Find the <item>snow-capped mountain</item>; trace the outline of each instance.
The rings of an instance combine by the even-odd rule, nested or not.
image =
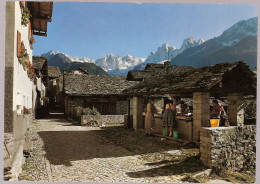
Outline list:
[[[156,52],[151,52],[147,58],[144,63],[142,63],[134,68],[136,70],[143,70],[145,67],[147,63],[158,63],[162,62],[166,60],[170,60],[187,49],[192,47],[197,46],[205,42],[204,40],[200,39],[197,41],[195,41],[193,37],[189,37],[183,40],[183,42],[180,48],[178,50],[176,47],[168,45],[169,44],[163,44],[160,48],[159,46]]]
[[[197,41],[194,40],[191,36],[183,40],[183,42],[181,46],[181,48],[177,49],[176,47],[168,45],[169,44],[163,44],[160,48],[159,46],[156,52],[151,52],[150,54],[145,61],[145,63],[156,63],[160,62],[164,60],[170,60],[185,50],[191,47],[199,45],[206,41],[200,39]]]
[[[67,63],[75,62],[86,63],[93,63],[103,69],[111,75],[126,75],[129,70],[136,69],[140,70],[144,69],[147,63],[158,63],[162,61],[169,60],[175,57],[182,52],[188,48],[202,44],[205,41],[200,39],[201,40],[196,41],[191,37],[184,39],[184,40],[180,49],[177,49],[176,47],[165,44],[158,48],[157,52],[151,52],[147,59],[135,57],[130,55],[123,57],[112,55],[114,54],[107,55],[103,58],[97,59],[96,61],[86,57],[79,58],[77,57],[73,57],[67,54],[56,51],[51,51],[41,55],[47,58],[50,62],[50,66],[59,66],[61,71],[67,66]]]
[[[171,60],[171,64],[176,65],[186,65],[199,67],[214,64],[221,62],[229,62],[239,60],[243,60],[249,64],[251,69],[255,68],[257,61],[257,45],[255,40],[257,40],[257,26],[258,18],[254,17],[249,19],[240,21],[233,25],[222,33],[220,36],[210,39],[199,45],[185,50]]]
[[[144,62],[145,59],[144,58],[140,58],[134,57],[130,55],[128,55],[122,58],[119,56],[114,56],[113,54],[109,54],[111,55],[108,55],[103,58],[96,60],[95,63],[98,66],[102,67],[105,71],[116,70],[120,70],[129,68]]]
[[[223,46],[231,46],[236,44],[243,39],[248,36],[256,36],[257,34],[257,21],[258,23],[257,17],[256,17],[245,20],[242,20],[238,22],[223,32],[220,36],[215,39],[220,42],[221,42]]]
[[[91,74],[96,75],[107,75],[107,73],[100,67],[95,65],[94,63],[95,61],[91,59],[84,57],[80,58],[74,57],[72,57],[67,54],[58,52],[59,51],[51,51],[41,55],[42,56],[47,58],[48,60],[48,65],[51,66],[58,66],[61,72],[65,71],[63,70],[69,71],[73,69],[82,68],[86,70]]]
[[[66,58],[66,61],[69,62],[74,62],[89,63],[95,63],[95,60],[89,59],[91,58],[83,57],[79,58],[77,57],[73,57],[65,53],[59,53],[61,52],[51,50],[50,52],[43,54],[41,55],[47,58],[48,60],[51,56],[52,57],[56,55],[58,55],[64,58]]]
[[[216,56],[217,54],[219,62],[222,62],[223,58],[237,58],[230,55],[232,55],[225,50],[220,50],[228,46],[235,46],[243,40],[243,43],[248,43],[250,44],[255,43],[253,38],[247,38],[250,36],[257,37],[257,24],[258,20],[256,16],[255,18],[240,21],[232,26],[226,30],[219,36],[209,40],[205,41],[200,39],[196,41],[193,37],[189,37],[183,40],[181,47],[179,48],[174,47],[167,44],[163,44],[158,48],[156,52],[151,52],[146,59],[144,58],[139,58],[129,55],[124,57],[116,56],[112,54],[108,55],[103,58],[97,59],[96,61],[86,57],[73,57],[66,54],[55,51],[51,51],[42,55],[43,56],[47,57],[50,66],[59,66],[61,71],[63,71],[69,63],[75,62],[86,63],[92,63],[100,67],[105,70],[108,74],[113,75],[126,75],[129,70],[143,70],[147,63],[162,63],[167,60],[171,60],[171,64],[180,65],[202,66],[206,65],[205,57],[210,64],[209,59],[212,54]],[[252,57],[252,52],[251,46],[249,50],[248,48],[248,53],[251,53],[250,58],[255,58],[255,51]],[[256,59],[251,59],[252,66],[253,68],[256,63]],[[233,56],[235,56],[235,52],[234,49],[238,49],[238,47],[234,47],[232,51]],[[240,59],[244,57],[239,56]]]
[[[77,58],[79,57],[73,57],[67,54],[58,52],[59,51],[50,51],[50,52],[40,55],[47,58],[50,66],[58,66],[62,72],[65,69],[69,63],[77,62],[82,63],[92,63],[100,67],[106,71],[110,71],[111,75],[120,75],[125,74],[131,69],[137,65],[144,62],[145,58],[140,58],[134,57],[130,55],[124,56],[126,57],[115,56],[112,54],[108,55],[103,58],[96,60],[96,61],[86,57]]]
[[[201,44],[205,42],[205,40],[201,39],[200,39],[197,41],[195,41],[193,37],[192,38],[191,36],[187,38],[183,40],[183,41],[182,45],[180,49],[176,49],[178,50],[178,54],[189,48],[200,45]]]

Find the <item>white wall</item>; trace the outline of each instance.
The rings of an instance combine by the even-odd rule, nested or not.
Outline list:
[[[41,78],[37,78],[37,87],[40,92],[41,96],[39,97],[44,98],[46,95],[46,90],[45,86],[42,82]],[[42,99],[41,102],[42,106],[44,102],[43,101]]]
[[[14,97],[13,110],[17,110],[17,105],[25,106],[27,108],[32,108],[32,98],[33,82],[31,81],[27,75],[27,71],[24,70],[22,66],[19,62],[17,56],[17,29],[21,34],[21,41],[23,41],[28,54],[29,54],[29,59],[32,64],[32,51],[29,44],[28,31],[28,24],[26,27],[22,25],[21,26],[21,21],[22,13],[19,2],[15,0],[15,24],[14,29],[15,27],[14,34],[14,64],[14,78],[13,95]],[[17,95],[20,93],[19,97]]]

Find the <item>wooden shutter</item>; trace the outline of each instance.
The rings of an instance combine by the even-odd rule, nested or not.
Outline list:
[[[30,42],[30,40],[32,35],[31,32],[31,22],[29,20],[28,27],[28,38]]]
[[[18,30],[17,32],[17,57],[20,57],[21,51],[21,34]]]

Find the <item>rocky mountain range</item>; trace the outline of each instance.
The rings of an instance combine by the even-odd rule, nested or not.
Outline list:
[[[256,70],[257,56],[257,42],[256,44],[257,36],[257,17],[249,19],[240,21],[232,26],[221,34],[221,35],[215,38],[208,40],[200,45],[187,49],[175,57],[171,60],[171,64],[176,65],[187,65],[199,67],[203,66],[210,65],[222,62],[230,62],[239,60],[243,60],[248,63],[251,70]]]
[[[204,40],[200,39],[197,41],[195,41],[193,37],[189,37],[183,40],[183,42],[181,46],[181,48],[177,49],[176,47],[168,45],[169,44],[163,44],[160,48],[159,46],[156,52],[151,52],[145,61],[139,65],[138,65],[133,69],[136,70],[143,70],[145,67],[147,63],[158,63],[162,61],[169,60],[170,60],[187,49],[192,47],[200,45],[205,42]]]
[[[139,58],[128,55],[124,57],[116,56],[112,54],[106,56],[97,60],[96,61],[86,57],[79,58],[70,56],[68,54],[57,52],[59,51],[51,51],[40,55],[47,58],[50,66],[57,66],[59,67],[61,71],[66,70],[67,71],[72,69],[70,68],[74,68],[77,66],[75,65],[80,66],[84,68],[86,68],[86,66],[91,66],[91,68],[93,68],[93,64],[100,68],[102,68],[103,71],[100,73],[94,73],[101,75],[101,73],[103,74],[107,72],[111,75],[126,75],[128,71],[137,65],[144,62],[145,58]],[[95,71],[102,71],[99,69],[95,69]]]
[[[138,64],[143,63],[145,59],[144,58],[140,58],[134,57],[130,55],[124,56],[126,57],[114,56],[113,54],[109,54],[111,55],[108,55],[103,58],[96,60],[95,63],[96,65],[101,67],[110,75],[118,76],[119,75],[126,75],[128,71]]]
[[[41,55],[47,57],[50,66],[58,66],[61,71],[74,69],[74,68],[79,66],[85,68],[87,71],[87,67],[91,68],[89,72],[98,75],[106,75],[106,74],[118,76],[126,76],[129,70],[143,70],[147,63],[162,63],[166,60],[171,60],[171,64],[178,65],[189,65],[198,67],[223,62],[242,60],[247,62],[252,70],[256,70],[257,52],[257,17],[240,21],[226,30],[219,36],[206,41],[200,39],[196,41],[191,36],[183,40],[181,47],[179,48],[166,44],[162,44],[155,52],[151,52],[146,59],[144,58],[140,58],[129,55],[122,57],[111,54],[96,60],[96,61],[86,57],[72,57],[67,54],[51,51]]]
[[[107,72],[100,67],[96,65],[95,66],[95,61],[85,57],[82,58],[72,57],[67,54],[61,53],[56,51],[50,51],[50,52],[40,55],[48,59],[48,65],[51,66],[58,66],[61,72],[63,73],[64,70],[68,72],[74,69],[82,68],[89,72],[90,74],[97,75],[108,75]]]

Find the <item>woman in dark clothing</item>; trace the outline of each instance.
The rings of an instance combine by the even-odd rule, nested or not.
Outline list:
[[[176,108],[172,105],[174,104],[166,104],[165,110],[163,114],[163,116],[162,125],[166,131],[166,136],[168,136],[168,130],[170,130],[169,132],[169,136],[171,137],[173,132],[173,128],[175,124],[175,122]]]

